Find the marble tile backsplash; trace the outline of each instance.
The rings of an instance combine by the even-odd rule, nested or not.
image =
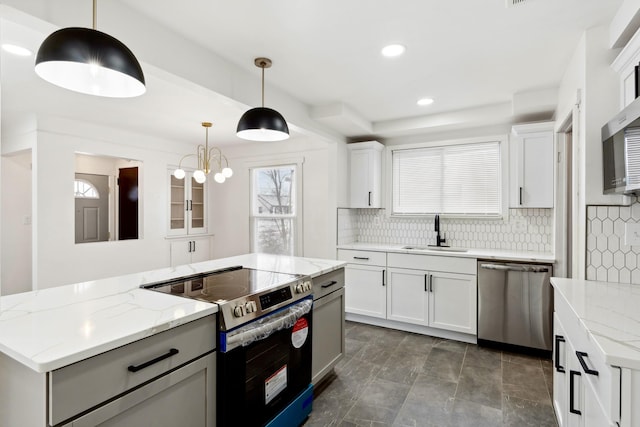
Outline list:
[[[586,279],[593,280],[636,284],[640,284],[640,247],[625,245],[625,228],[627,223],[640,223],[640,203],[636,200],[631,206],[587,206],[586,262]]]
[[[508,218],[497,220],[490,220],[451,218],[441,218],[441,235],[444,231],[448,246],[454,246],[472,248],[512,250],[516,251],[552,253],[553,249],[553,209],[510,209]],[[338,210],[338,244],[348,244],[357,242],[371,243],[418,245],[424,246],[435,242],[434,221],[433,216],[425,218],[399,218],[387,216],[384,209],[342,209]]]

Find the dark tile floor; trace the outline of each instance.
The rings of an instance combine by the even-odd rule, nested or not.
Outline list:
[[[469,344],[351,322],[347,322],[346,337],[346,356],[337,366],[333,375],[316,389],[313,411],[304,427],[329,426],[425,426],[519,426],[557,426],[551,401],[552,385],[552,364],[550,360],[484,348]]]

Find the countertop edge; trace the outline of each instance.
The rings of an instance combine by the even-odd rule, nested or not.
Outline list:
[[[613,284],[608,282],[593,281],[582,279],[574,279],[551,277],[551,283],[554,289],[558,291],[560,295],[570,308],[573,316],[577,318],[582,328],[589,333],[599,350],[605,358],[605,362],[611,366],[640,370],[640,350],[634,349],[633,351],[638,353],[638,357],[634,358],[627,357],[623,355],[613,353],[605,348],[602,341],[608,341],[617,346],[622,344],[594,330],[588,324],[589,320],[584,319],[578,312],[570,300],[565,293],[563,287],[591,283],[596,285],[601,284],[604,286]],[[615,285],[624,285],[626,284],[612,283]],[[630,284],[627,286],[639,286]]]
[[[0,351],[26,366],[39,373],[46,373],[101,354],[169,330],[216,313],[219,311],[217,305],[211,304],[211,307],[196,313],[189,314],[179,319],[157,325],[117,339],[87,349],[52,361],[39,363],[31,359],[26,358],[22,355],[0,344]]]
[[[42,294],[50,295],[49,290],[55,290],[55,295],[72,295],[75,289],[88,285],[96,290],[95,295],[87,299],[87,304],[117,295],[132,292],[138,294],[141,285],[214,270],[232,265],[240,264],[248,268],[263,269],[285,273],[306,275],[312,278],[334,271],[347,265],[344,261],[328,259],[282,256],[263,254],[245,254],[238,256],[206,261],[177,267],[154,270],[76,284],[25,293],[16,299],[14,295],[5,296],[14,302],[8,306],[10,312],[18,305],[34,300],[44,301]],[[27,333],[21,338],[16,339],[16,334],[7,329],[6,340],[0,334],[0,352],[31,369],[39,373],[45,373],[97,355],[151,336],[218,312],[218,305],[198,301],[197,305],[189,305],[189,311],[177,317],[160,320],[158,324],[145,323],[139,328],[126,329],[122,335],[108,334],[101,338],[96,339],[94,343],[82,345],[70,334],[69,351],[61,351],[55,356],[38,356],[46,354],[53,347],[28,345],[31,340],[44,340],[37,335]],[[61,309],[56,304],[34,310],[30,307],[22,310],[20,316],[42,315],[52,308]],[[74,326],[89,319],[72,317]],[[146,302],[140,307],[144,310],[152,308],[154,303]],[[177,302],[183,297],[162,294],[162,298],[175,298]],[[7,328],[16,320],[8,317]],[[74,304],[85,304],[82,299]],[[104,292],[104,289],[111,289],[115,290]],[[0,320],[3,313],[0,309]],[[4,325],[0,322],[0,328]]]
[[[471,248],[466,252],[430,250],[418,250],[402,249],[406,245],[394,244],[354,243],[350,244],[341,244],[336,246],[336,250],[359,250],[376,252],[413,254],[465,258],[472,258],[490,260],[520,261],[525,262],[548,263],[556,263],[555,255],[535,252],[530,253],[522,252],[515,252],[506,250],[478,249]]]

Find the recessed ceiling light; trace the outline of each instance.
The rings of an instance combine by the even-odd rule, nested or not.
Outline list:
[[[7,52],[15,55],[22,56],[29,56],[33,54],[30,50],[20,46],[11,44],[2,44],[2,49]]]
[[[421,106],[425,106],[430,105],[435,101],[431,98],[422,98],[417,101],[417,105]]]
[[[405,46],[398,44],[392,44],[384,47],[381,52],[383,56],[388,57],[394,57],[402,55],[405,51],[406,50]]]

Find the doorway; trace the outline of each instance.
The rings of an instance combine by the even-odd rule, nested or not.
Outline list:
[[[138,167],[132,167],[130,168],[119,168],[118,185],[118,240],[138,239],[138,202],[139,198],[138,189]]]
[[[578,161],[580,156],[578,138],[576,131],[579,129],[578,122],[580,116],[579,101],[570,113],[557,129],[556,140],[557,153],[555,219],[555,252],[557,260],[554,269],[554,274],[559,277],[573,278],[578,276],[577,270],[579,263],[579,254],[574,251],[579,247],[576,228],[579,224],[578,216],[579,188],[578,182],[580,166]]]

